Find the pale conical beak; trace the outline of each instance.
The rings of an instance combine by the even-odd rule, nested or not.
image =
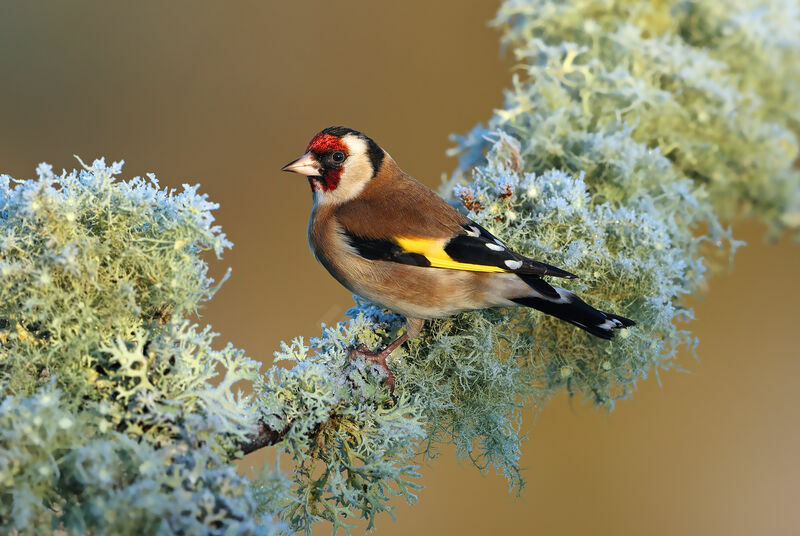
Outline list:
[[[307,176],[321,176],[321,167],[319,163],[311,152],[307,152],[306,154],[284,166],[281,170],[282,171],[292,172]]]

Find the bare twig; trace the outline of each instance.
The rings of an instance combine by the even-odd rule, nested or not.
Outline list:
[[[278,443],[288,431],[288,424],[281,430],[275,430],[268,427],[262,420],[258,420],[257,432],[249,437],[249,441],[240,445],[240,449],[245,455],[261,448],[274,445]]]

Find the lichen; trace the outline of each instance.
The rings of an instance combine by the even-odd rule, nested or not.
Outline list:
[[[121,162],[108,167],[99,160],[81,170],[55,176],[48,165],[38,166],[38,180],[19,181],[0,176],[0,430],[0,529],[28,534],[61,529],[71,534],[274,534],[286,527],[266,514],[257,515],[258,504],[247,481],[236,474],[230,455],[252,431],[258,415],[250,398],[233,389],[234,382],[255,380],[260,366],[229,345],[219,351],[211,348],[213,332],[190,323],[190,315],[216,291],[201,252],[211,250],[218,255],[231,245],[212,220],[214,205],[189,185],[181,192],[160,188],[154,177],[120,182]]]
[[[800,8],[792,1],[506,0],[494,22],[519,65],[502,108],[455,142],[460,165],[442,191],[456,207],[521,252],[576,273],[581,279],[560,282],[599,308],[632,318],[638,323],[608,342],[532,310],[505,308],[477,311],[429,322],[419,337],[393,353],[389,361],[397,382],[391,391],[381,369],[349,354],[359,342],[375,349],[400,334],[404,319],[358,298],[346,321],[323,329],[319,337],[284,344],[266,373],[232,345],[214,350],[212,328],[196,324],[195,312],[221,285],[208,277],[208,253],[220,255],[231,246],[213,219],[214,205],[192,185],[179,191],[160,187],[154,176],[121,181],[122,162],[107,166],[102,159],[77,171],[56,176],[49,165],[39,165],[37,179],[19,181],[0,175],[0,531],[30,534],[62,530],[72,534],[276,534],[307,530],[321,521],[347,533],[361,517],[371,529],[382,512],[392,513],[392,496],[414,503],[419,487],[417,465],[448,442],[480,469],[496,468],[507,476],[511,490],[521,489],[520,454],[522,411],[541,411],[552,397],[565,391],[609,410],[649,374],[675,366],[678,351],[695,347],[685,295],[696,293],[709,273],[710,260],[731,257],[738,244],[720,222],[743,216],[761,218],[775,233],[800,225],[800,177],[795,167],[800,109]],[[291,476],[269,468],[248,479],[235,473],[234,462],[263,430],[294,463]]]

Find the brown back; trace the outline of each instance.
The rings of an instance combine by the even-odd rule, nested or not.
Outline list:
[[[463,231],[462,225],[469,221],[437,194],[401,170],[393,160],[387,155],[382,164],[379,172],[356,198],[337,207],[335,217],[348,232],[365,237],[373,238],[412,237],[446,238]]]

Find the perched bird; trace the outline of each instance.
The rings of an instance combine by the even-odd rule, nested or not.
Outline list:
[[[573,274],[514,252],[481,226],[460,213],[437,194],[401,170],[390,155],[364,134],[346,127],[334,126],[321,131],[311,139],[305,154],[281,169],[307,176],[313,195],[313,205],[308,228],[308,240],[315,257],[340,283],[357,295],[406,316],[405,333],[379,352],[372,352],[362,344],[352,352],[380,365],[387,373],[387,382],[393,386],[394,378],[386,363],[386,357],[403,342],[418,335],[425,319],[445,317],[465,311],[500,306],[524,306],[533,308],[573,324],[595,336],[611,339],[616,329],[635,325],[632,320],[593,308],[568,290],[550,285],[541,276],[576,278]]]

